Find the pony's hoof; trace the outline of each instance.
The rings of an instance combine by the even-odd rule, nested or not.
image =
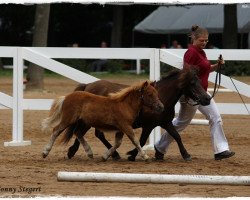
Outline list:
[[[192,161],[192,157],[190,155],[186,157],[183,159],[186,161]]]
[[[87,158],[93,159],[94,158],[93,154],[91,154],[87,156],[89,157]]]
[[[125,154],[128,155],[133,155],[133,150],[129,151]]]
[[[70,159],[73,157],[74,157],[75,154],[69,151],[67,154],[69,160]]]
[[[42,155],[43,158],[46,158],[48,154],[47,154],[43,152]]]
[[[154,158],[148,158],[150,159],[146,159],[145,162],[148,163],[152,163],[154,160]]]
[[[149,161],[150,159],[150,157],[146,155],[143,157],[143,158],[145,162]]]
[[[102,158],[102,162],[106,162],[107,160],[107,158],[103,157]]]
[[[112,159],[115,160],[120,160],[121,158],[118,152],[114,152],[112,155]]]
[[[138,153],[137,149],[133,149],[133,150],[127,152],[126,155],[130,155],[136,157]]]
[[[120,155],[116,155],[118,156],[112,156],[112,158],[115,162],[116,161],[121,159]]]
[[[135,161],[135,157],[133,156],[129,156],[128,159],[130,161]]]

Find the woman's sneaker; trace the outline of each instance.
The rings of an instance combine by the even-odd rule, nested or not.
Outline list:
[[[224,151],[220,153],[214,155],[215,160],[220,160],[231,157],[235,155],[235,152],[227,150],[225,151]]]

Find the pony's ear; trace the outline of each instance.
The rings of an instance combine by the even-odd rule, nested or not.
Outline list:
[[[142,89],[146,88],[149,84],[148,81],[145,81],[142,85]]]
[[[152,81],[150,84],[151,86],[156,87],[156,81]]]

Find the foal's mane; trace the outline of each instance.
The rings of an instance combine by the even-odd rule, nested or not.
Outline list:
[[[110,93],[109,96],[111,99],[118,101],[121,101],[128,95],[135,91],[140,91],[138,90],[142,89],[143,86],[145,82],[142,83],[138,83],[133,85],[120,90],[121,91],[119,91],[115,93]],[[150,84],[150,83],[148,80],[147,82]]]

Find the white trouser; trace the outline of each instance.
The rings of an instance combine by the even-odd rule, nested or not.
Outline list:
[[[215,102],[212,98],[209,105],[205,106],[200,105],[194,106],[190,105],[185,102],[184,96],[183,95],[180,99],[180,108],[178,117],[174,120],[173,119],[173,124],[176,129],[179,133],[186,128],[186,127],[191,121],[195,114],[197,110],[198,109],[206,118],[209,122],[211,138],[212,143],[214,151],[214,155],[215,154],[222,152],[226,150],[229,150],[229,146],[223,130],[222,124],[222,120]],[[161,137],[159,141],[155,144],[155,146],[159,152],[165,154],[169,146],[169,145],[173,140],[172,136],[169,135],[168,132],[164,132]],[[190,99],[189,98],[189,103],[193,104],[196,102],[194,102]]]

